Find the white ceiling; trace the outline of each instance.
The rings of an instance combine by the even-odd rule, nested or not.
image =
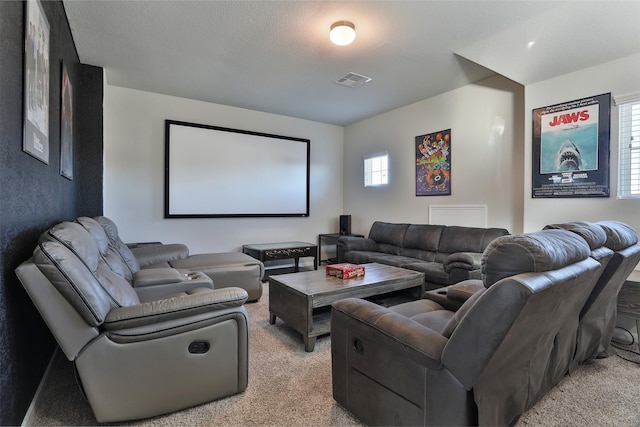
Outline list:
[[[340,125],[344,125],[443,93],[497,73],[523,84],[529,84],[625,56],[640,52],[640,1],[261,1],[89,1],[65,0],[64,4],[81,63],[105,67],[108,84]],[[357,38],[350,46],[334,46],[328,39],[329,26],[337,20],[349,20],[356,25]],[[351,71],[373,78],[370,83],[352,89],[333,83]]]

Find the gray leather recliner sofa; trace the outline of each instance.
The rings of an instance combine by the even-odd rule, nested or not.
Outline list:
[[[611,346],[617,314],[617,296],[626,279],[640,261],[640,244],[638,236],[634,229],[627,224],[613,220],[595,222],[579,221],[548,225],[543,229],[563,229],[574,233],[584,239],[591,249],[591,257],[601,264],[597,282],[580,312],[576,341],[566,340],[558,340],[567,347],[561,352],[555,353],[569,354],[575,348],[573,359],[569,364],[568,371],[570,373],[581,364],[593,359],[607,357],[615,353]],[[484,289],[484,283],[480,280],[470,280],[427,292],[422,296],[426,300],[431,300],[451,311],[457,311],[462,304],[476,292]],[[575,334],[575,323],[565,325],[565,331],[559,333],[570,336]],[[560,369],[549,382],[555,383],[567,373]],[[422,303],[413,303],[414,307]]]
[[[488,244],[496,238],[510,233],[504,228],[485,228],[421,224],[391,223],[376,221],[372,225],[367,238],[351,236],[342,236],[338,238],[337,249],[338,261],[358,264],[375,262],[413,270],[425,273],[426,289],[433,289],[453,284],[468,279],[480,279],[482,254]]]
[[[600,277],[582,310],[580,316],[575,355],[570,367],[570,372],[583,363],[596,357],[606,357],[614,353],[611,343],[617,316],[617,297],[625,281],[640,261],[640,245],[637,233],[631,226],[619,221],[607,220],[593,223],[582,221],[548,225],[544,228],[555,228],[568,230],[581,236],[587,241],[592,249],[592,257],[597,260],[603,265]]]
[[[523,413],[541,399],[566,373],[574,357],[580,314],[602,271],[602,265],[591,256],[591,249],[584,239],[570,231],[555,229],[497,238],[489,244],[482,256],[482,287],[457,308],[448,308],[430,299],[423,299],[387,308],[359,299],[344,299],[333,304],[331,326],[332,370],[334,399],[368,425],[514,425]]]
[[[212,279],[216,289],[227,287],[240,287],[246,290],[248,294],[248,301],[258,301],[262,294],[262,279],[264,275],[264,266],[262,262],[246,254],[239,252],[231,252],[198,254],[190,255],[186,245],[177,243],[171,244],[125,244],[120,237],[115,223],[110,219],[104,216],[99,216],[94,219],[104,228],[112,246],[122,254],[130,271],[134,273],[143,270],[162,268],[174,268],[179,270],[196,271],[204,273]]]
[[[92,234],[78,222],[62,222],[43,233],[32,257],[16,268],[16,274],[48,326],[68,360],[73,361],[83,391],[98,422],[122,421],[159,415],[200,404],[244,391],[248,383],[248,320],[244,304],[248,296],[244,289],[233,287],[214,289],[210,278],[201,272],[179,273],[172,269],[143,270],[127,278],[128,267],[108,243],[107,237],[90,221],[81,221],[92,230]]]

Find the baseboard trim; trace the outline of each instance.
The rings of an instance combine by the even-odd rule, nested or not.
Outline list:
[[[50,374],[53,367],[53,364],[59,351],[59,347],[56,346],[50,359],[46,369],[32,400],[26,413],[21,424],[21,427],[27,427],[33,425],[33,419],[35,411],[39,403],[40,398],[42,391],[47,383]]]

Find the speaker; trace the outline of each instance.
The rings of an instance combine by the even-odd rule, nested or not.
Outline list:
[[[339,224],[339,231],[340,235],[347,235],[351,234],[351,215],[340,215]]]

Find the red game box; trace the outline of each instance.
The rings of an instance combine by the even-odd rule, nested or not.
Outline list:
[[[365,267],[355,264],[347,263],[343,263],[339,264],[328,265],[326,268],[326,274],[329,275],[344,279],[349,279],[362,276],[365,274]]]

